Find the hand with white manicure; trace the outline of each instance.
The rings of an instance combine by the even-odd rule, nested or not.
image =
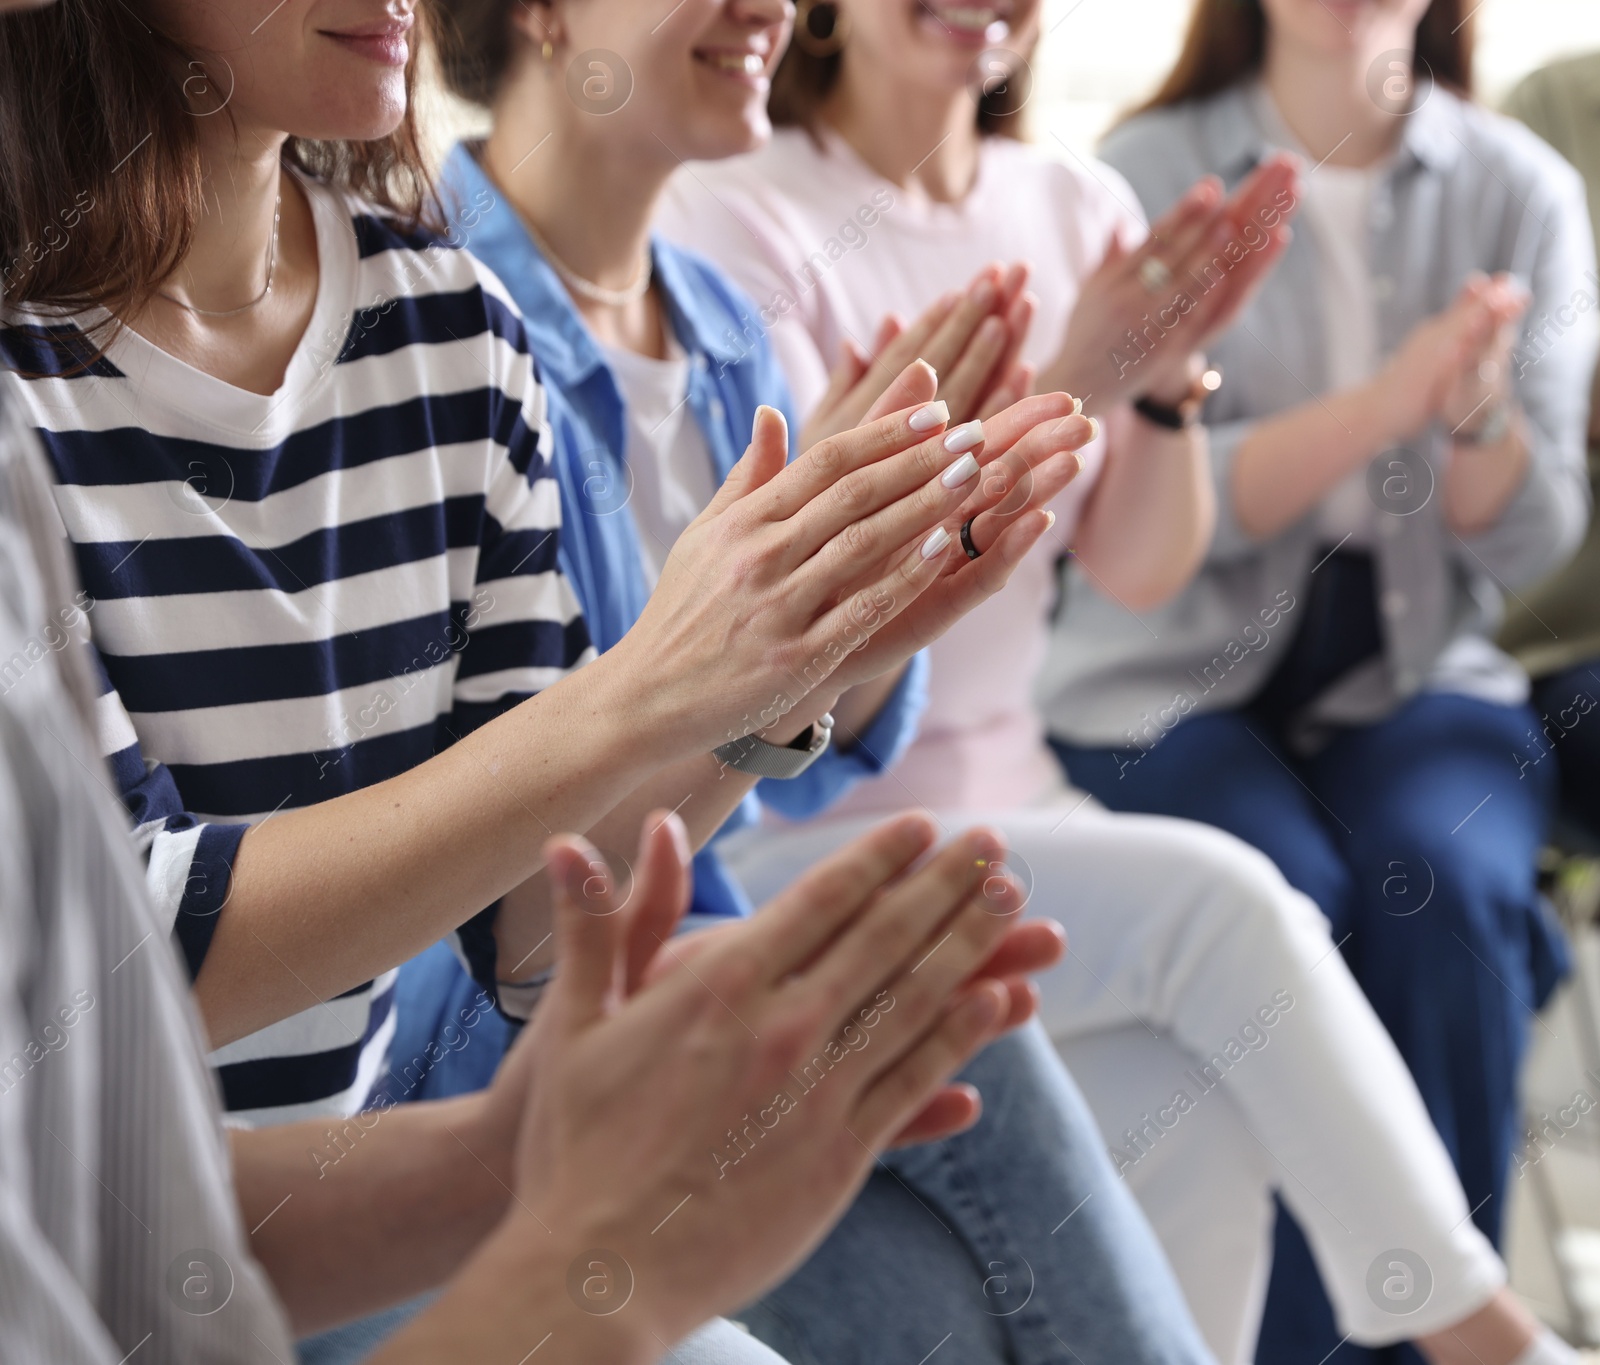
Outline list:
[[[1082,415],[1081,403],[1067,394],[1049,393],[1027,398],[982,421],[972,420],[946,431],[942,447],[957,458],[942,475],[941,484],[965,493],[958,507],[923,542],[923,553],[939,557],[938,573],[911,605],[894,616],[840,666],[831,685],[853,685],[887,672],[938,638],[961,618],[1004,587],[1014,570],[1055,521],[1047,506],[1083,468],[1079,452],[1099,435],[1097,420]],[[978,557],[972,558],[958,539],[961,528],[971,522],[968,539]]]
[[[1063,485],[1079,468],[1074,452],[1089,441],[1093,429],[1066,394],[1030,397],[982,423],[972,421],[947,430],[948,408],[931,400],[936,380],[930,367],[918,361],[901,374],[892,389],[917,405],[888,415],[870,411],[867,424],[819,443],[787,465],[787,431],[781,413],[760,409],[750,447],[706,509],[675,543],[643,614],[617,648],[650,683],[649,702],[665,723],[699,733],[708,749],[728,739],[728,716],[749,716],[760,730],[823,687],[829,695],[892,671],[998,588],[1047,526],[1043,492]],[[964,520],[1014,494],[1020,483],[1031,490],[1011,511],[992,552],[973,564],[950,545]]]

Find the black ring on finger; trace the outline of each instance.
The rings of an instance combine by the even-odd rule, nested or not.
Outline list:
[[[981,553],[972,541],[971,530],[976,516],[970,518],[961,526],[959,535],[960,543],[969,560],[976,560]]]

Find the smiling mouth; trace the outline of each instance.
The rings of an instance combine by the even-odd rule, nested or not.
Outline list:
[[[696,60],[722,73],[754,80],[764,77],[766,72],[766,59],[761,55],[753,52],[719,51],[698,51],[694,53]]]
[[[923,15],[953,37],[969,40],[981,40],[993,43],[1002,42],[1010,33],[1010,8],[991,5],[929,3],[931,0],[921,0],[919,7]]]

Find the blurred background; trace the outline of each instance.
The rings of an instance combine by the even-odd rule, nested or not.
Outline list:
[[[1034,138],[1050,146],[1058,138],[1078,153],[1088,152],[1119,111],[1150,93],[1175,58],[1190,7],[1189,0],[1047,0],[1032,106]],[[1474,13],[1477,30],[1477,78],[1481,97],[1496,104],[1523,75],[1556,57],[1600,48],[1600,0],[1485,0]]]
[[[1177,54],[1191,0],[1044,0],[1044,35],[1039,48],[1030,113],[1032,139],[1061,153],[1089,154],[1118,114],[1151,93]],[[1600,49],[1600,0],[1485,0],[1475,12],[1479,92],[1490,104],[1497,104],[1522,76],[1558,56]],[[479,132],[487,123],[480,113],[433,89],[423,90],[428,140],[441,153],[460,135]]]

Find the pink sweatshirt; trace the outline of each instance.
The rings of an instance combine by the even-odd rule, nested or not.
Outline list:
[[[845,335],[867,349],[883,316],[894,311],[910,322],[946,290],[964,287],[986,263],[1028,261],[1040,308],[1022,355],[1042,370],[1056,357],[1082,281],[1097,267],[1118,231],[1130,245],[1146,236],[1136,197],[1118,173],[1099,163],[1059,161],[1026,144],[999,137],[985,139],[975,186],[959,204],[940,204],[884,180],[832,133],[821,147],[803,130],[784,129],[758,153],[722,162],[693,164],[673,178],[657,225],[664,234],[706,254],[750,294],[757,308],[750,335],[765,327],[803,415],[820,399]],[[832,813],[854,815],[919,806],[945,811],[1005,810],[1036,801],[1060,781],[1030,694],[1042,658],[1056,585],[1055,561],[1069,548],[1079,512],[1095,481],[1105,454],[1102,440],[1085,450],[1086,469],[1052,505],[1059,521],[1016,571],[1007,589],[967,616],[931,648],[930,702],[917,740],[892,770],[860,787]]]

